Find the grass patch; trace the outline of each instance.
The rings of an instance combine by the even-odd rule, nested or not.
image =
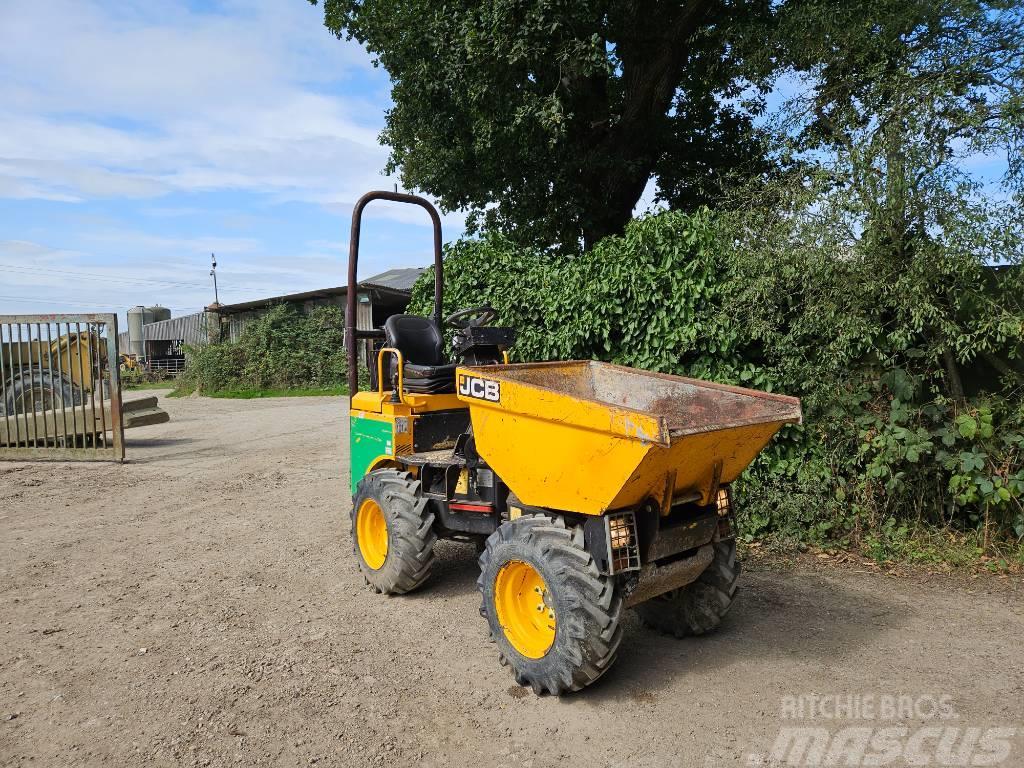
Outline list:
[[[297,388],[275,389],[227,389],[200,393],[205,397],[228,399],[255,399],[266,398],[338,396],[347,394],[347,387],[340,386],[325,388]],[[195,392],[195,387],[183,385],[171,392],[167,397],[184,397],[189,396]]]
[[[883,526],[865,536],[860,550],[863,555],[879,563],[897,562],[913,565],[927,565],[944,564],[958,568],[983,569],[997,573],[1024,571],[1024,541],[986,536],[982,530],[957,531],[920,524],[915,526]]]
[[[982,530],[959,531],[922,524],[912,526],[882,526],[864,536],[859,542],[818,540],[812,543],[778,533],[770,533],[751,539],[740,536],[740,549],[749,554],[785,560],[807,553],[834,558],[861,558],[883,568],[904,567],[932,570],[971,572],[989,572],[995,574],[1024,574],[1024,540],[985,537]]]
[[[169,380],[145,382],[122,383],[122,389],[126,391],[146,390],[169,389],[174,389],[177,383],[173,380]]]

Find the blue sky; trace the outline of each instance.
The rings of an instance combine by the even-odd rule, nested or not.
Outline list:
[[[376,141],[389,103],[389,81],[357,44],[337,40],[322,27],[321,10],[301,0],[145,1],[50,0],[0,3],[0,276],[0,314],[125,309],[133,305],[159,303],[180,314],[212,302],[208,254],[216,251],[222,303],[343,284],[351,206],[361,193],[374,188],[391,189],[395,180],[381,175],[388,151]],[[429,263],[430,234],[422,211],[375,202],[365,224],[361,277],[395,267]],[[445,216],[446,240],[461,235],[461,216]]]

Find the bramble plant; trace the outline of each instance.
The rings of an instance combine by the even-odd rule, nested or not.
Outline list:
[[[318,307],[305,315],[290,305],[273,306],[266,314],[247,325],[238,341],[191,347],[186,347],[187,367],[181,378],[181,385],[206,393],[236,390],[293,389],[330,389],[344,385],[347,367],[343,341],[344,331],[343,312],[337,307]]]

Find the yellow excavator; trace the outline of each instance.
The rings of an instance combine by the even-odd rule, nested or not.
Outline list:
[[[0,415],[48,410],[80,403],[93,389],[95,380],[102,378],[97,373],[105,363],[103,357],[105,342],[100,343],[90,331],[63,334],[54,340],[36,339],[13,340],[0,343]]]
[[[783,425],[801,421],[800,402],[795,398],[587,360],[509,364],[516,329],[495,326],[496,311],[483,305],[442,317],[443,271],[440,218],[423,197],[374,191],[357,201],[353,214],[348,273],[346,336],[350,401],[351,534],[357,564],[370,587],[386,595],[408,593],[428,581],[434,561],[433,545],[440,537],[475,542],[479,550],[481,609],[501,658],[519,683],[539,693],[561,694],[591,685],[613,664],[621,642],[623,611],[633,607],[648,625],[677,636],[703,634],[717,627],[732,605],[739,577],[730,486]],[[434,228],[434,300],[432,316],[395,315],[377,330],[356,330],[357,269],[362,211],[375,199],[406,203],[426,209]],[[361,345],[369,362],[371,387],[360,391],[358,369]],[[446,348],[446,330],[452,334],[451,353]]]
[[[138,398],[126,403],[112,396],[107,358],[108,348],[107,340],[91,330],[75,330],[51,338],[17,338],[0,341],[0,448],[30,449],[71,448],[108,444],[106,433],[113,433],[109,444],[120,444],[119,430],[169,421],[169,415],[157,406],[155,397]],[[9,458],[18,458],[21,454],[10,454]]]

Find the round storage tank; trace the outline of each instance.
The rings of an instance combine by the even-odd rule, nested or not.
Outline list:
[[[146,314],[145,324],[171,319],[171,313],[170,309],[160,306],[144,307]]]
[[[128,338],[128,353],[140,358],[145,357],[145,347],[144,326],[159,321],[170,319],[171,311],[167,308],[158,306],[148,307],[140,305],[127,310]]]
[[[144,341],[143,330],[145,311],[145,307],[141,306],[130,308],[127,313],[128,349],[124,350],[128,354],[138,357],[144,356]]]

